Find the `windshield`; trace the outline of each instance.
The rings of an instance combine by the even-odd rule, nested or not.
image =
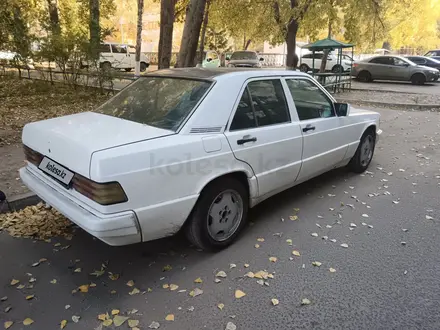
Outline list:
[[[176,131],[181,124],[202,98],[210,87],[211,83],[206,81],[183,79],[164,77],[145,77],[137,80],[100,107],[97,112],[147,125],[169,130]]]
[[[233,60],[257,60],[257,54],[254,52],[234,52],[231,57],[230,59]]]

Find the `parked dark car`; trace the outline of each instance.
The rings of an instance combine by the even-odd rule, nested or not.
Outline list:
[[[432,58],[438,60],[440,60],[440,49],[436,49],[438,50],[431,50],[427,52],[424,56]]]
[[[440,61],[433,58],[428,57],[424,56],[407,56],[406,58],[418,65],[426,66],[432,68],[434,68],[440,70]]]

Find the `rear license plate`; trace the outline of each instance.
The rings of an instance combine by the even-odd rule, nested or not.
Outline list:
[[[39,166],[39,170],[40,169],[51,176],[58,180],[66,185],[68,185],[72,179],[74,174],[74,173],[68,170],[62,166],[46,157],[44,157]]]

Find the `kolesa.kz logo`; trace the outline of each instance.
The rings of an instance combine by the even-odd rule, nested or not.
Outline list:
[[[58,176],[62,178],[63,179],[65,178],[66,174],[64,171],[57,168],[56,167],[54,164],[50,164],[50,162],[48,162],[46,166],[46,169]]]

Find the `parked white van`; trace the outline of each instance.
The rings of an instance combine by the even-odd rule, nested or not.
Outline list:
[[[99,50],[100,56],[99,60],[101,68],[105,70],[112,69],[125,69],[127,72],[133,70],[135,67],[135,46],[130,45],[126,44],[110,43],[102,43]],[[143,72],[149,67],[149,59],[144,55],[146,54],[141,53],[140,58],[140,71]]]

